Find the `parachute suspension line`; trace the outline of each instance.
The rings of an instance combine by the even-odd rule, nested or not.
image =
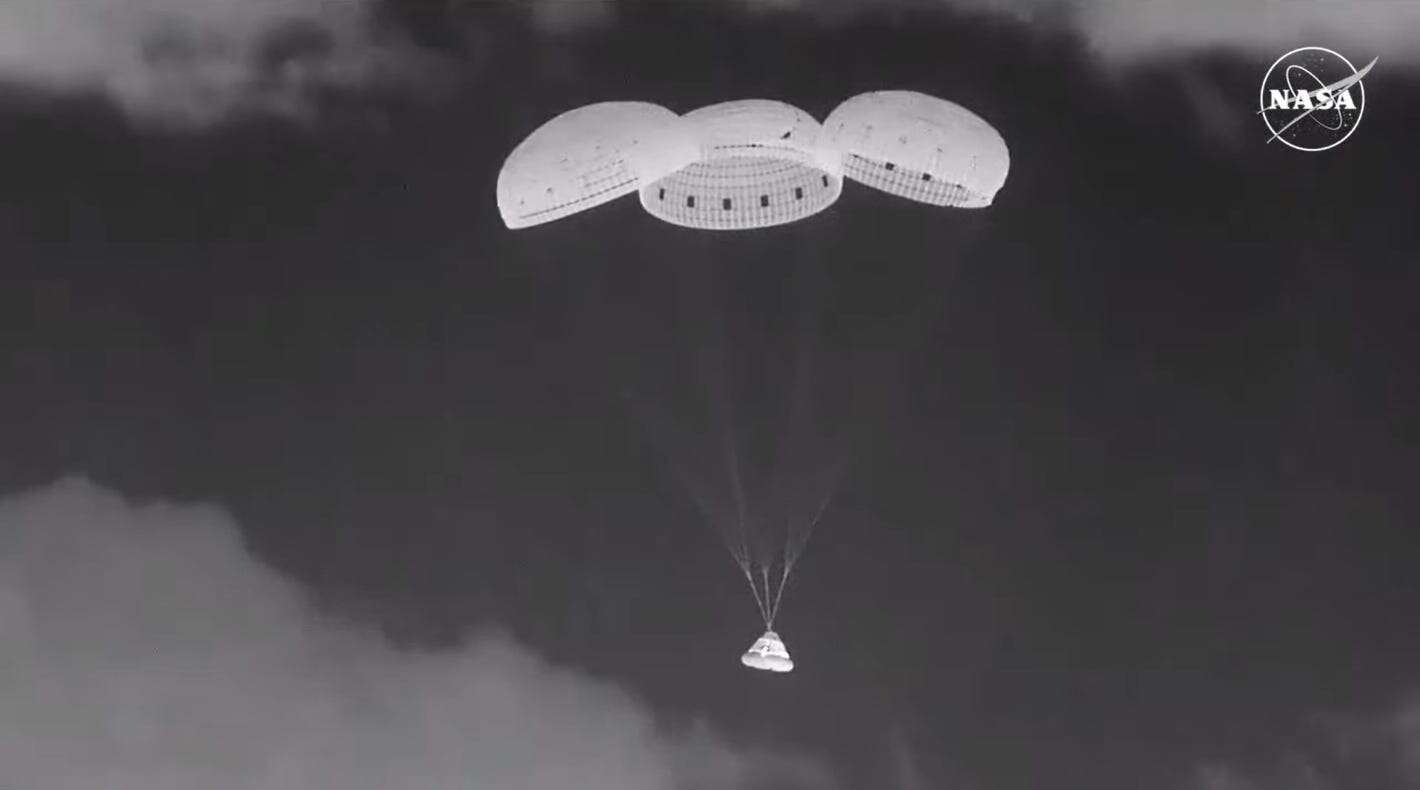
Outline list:
[[[768,628],[772,620],[769,607],[769,592],[767,582],[762,595],[750,570],[751,559],[748,535],[746,524],[747,510],[739,467],[737,450],[733,437],[727,428],[724,437],[724,449],[726,461],[731,480],[732,492],[735,500],[737,524],[740,542],[742,567],[760,610],[761,616]]]
[[[786,562],[783,568],[783,572],[770,606],[770,615],[771,621],[776,619],[782,601],[782,597],[785,586],[790,570],[790,565]]]
[[[741,568],[748,582],[753,595],[762,618],[768,627],[771,620],[769,613],[767,602],[760,592],[754,580],[747,563],[742,563]]]
[[[807,543],[809,537],[821,519],[834,493],[833,488],[830,487],[820,503],[812,519],[795,542],[795,533],[791,529],[786,537],[783,570],[777,592],[773,596],[769,614],[770,624],[777,617],[787,579]]]
[[[781,578],[770,608],[770,618],[771,622],[776,619],[780,606],[784,589],[795,559],[791,552],[791,545],[792,537],[786,537],[785,552],[782,568]]]
[[[790,564],[796,561],[806,545],[810,536],[824,514],[833,497],[834,487],[830,486],[826,491],[814,514],[813,518],[808,522],[807,527],[798,534],[798,539],[793,541],[792,551],[786,550],[786,557]],[[790,536],[792,541],[794,535],[792,530]]]
[[[768,629],[772,622],[769,601],[769,591],[767,583],[762,593],[751,569],[752,560],[746,523],[747,511],[739,469],[736,449],[732,439],[727,438],[725,450],[727,464],[729,468],[736,507],[736,522],[739,541],[739,550],[736,554],[736,559],[749,585],[762,619]]]
[[[766,628],[772,630],[773,626],[775,610],[768,606],[770,597],[769,566],[760,566],[762,579],[764,584],[764,591],[766,602],[766,607],[765,620]]]
[[[732,491],[736,504],[739,534],[744,555],[748,560],[749,550],[746,526],[746,506],[742,482],[739,469],[737,449],[732,436],[727,433],[724,438],[726,461],[731,480]]]

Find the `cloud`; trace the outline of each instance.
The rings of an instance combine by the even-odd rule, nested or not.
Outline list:
[[[402,73],[414,59],[411,50],[378,35],[372,17],[379,0],[6,0],[0,4],[0,83],[51,91],[96,93],[109,97],[138,123],[198,127],[246,113],[304,116],[324,92],[362,87]],[[1330,46],[1363,63],[1378,54],[1384,62],[1420,62],[1420,4],[1403,0],[1357,3],[1338,0],[873,0],[717,0],[746,11],[796,11],[835,21],[887,5],[937,6],[1005,15],[1052,26],[1063,21],[1078,31],[1098,54],[1112,62],[1162,56],[1201,47],[1245,49],[1272,56],[1304,43]],[[520,0],[541,31],[557,35],[595,30],[616,23],[617,0]]]
[[[309,111],[313,99],[323,91],[360,86],[397,70],[396,50],[374,38],[371,16],[374,0],[6,0],[0,4],[0,83],[61,92],[97,92],[109,97],[140,123],[175,126],[204,125],[246,112],[298,115]]]
[[[1409,695],[1390,711],[1379,715],[1326,716],[1323,721],[1336,750],[1346,759],[1366,759],[1383,762],[1390,767],[1390,773],[1408,786],[1420,786],[1420,691]]]
[[[1417,60],[1414,42],[1420,38],[1420,5],[1411,2],[1390,0],[1362,3],[1322,0],[1196,0],[1187,3],[1156,0],[1073,0],[1076,24],[1097,51],[1111,58],[1147,57],[1186,48],[1219,47],[1253,51],[1274,57],[1294,47],[1316,45],[1339,49],[1359,66],[1378,55],[1384,60]]]
[[[247,555],[234,522],[218,508],[179,504],[134,504],[82,480],[70,480],[0,501],[0,757],[6,786],[75,790],[303,790],[425,790],[474,786],[488,790],[627,790],[725,788],[774,782],[782,786],[832,786],[822,768],[799,757],[734,749],[702,725],[677,734],[660,730],[647,706],[621,688],[548,663],[503,635],[488,634],[455,651],[415,653],[397,650],[371,631],[325,619],[308,607],[299,588]]]
[[[1394,718],[1392,723],[1400,743],[1401,765],[1404,778],[1420,786],[1420,694],[1410,700],[1409,704],[1400,710]]]
[[[1420,4],[1406,0],[1377,0],[1359,3],[1348,0],[728,0],[743,7],[774,9],[793,8],[835,18],[848,17],[848,12],[873,10],[887,5],[944,6],[972,12],[996,13],[1045,24],[1065,23],[1082,35],[1096,53],[1112,63],[1153,58],[1201,48],[1223,48],[1253,52],[1271,59],[1297,46],[1316,45],[1337,49],[1360,65],[1379,55],[1383,62],[1420,62],[1420,49],[1413,45],[1420,37]]]
[[[1243,773],[1231,767],[1221,764],[1211,764],[1202,767],[1196,772],[1195,790],[1336,790],[1339,786],[1335,785],[1312,764],[1302,757],[1294,753],[1260,779]]]
[[[1224,765],[1218,764],[1206,764],[1197,768],[1195,786],[1196,790],[1259,790],[1257,785],[1239,774],[1234,770]]]
[[[1195,772],[1193,787],[1197,790],[1336,790],[1344,787],[1363,786],[1377,789],[1420,786],[1420,695],[1411,695],[1387,712],[1367,714],[1324,714],[1313,717],[1307,730],[1314,737],[1294,745],[1272,763],[1243,769],[1225,762],[1211,762],[1200,765]]]
[[[531,16],[533,22],[542,32],[555,35],[581,33],[606,27],[614,23],[616,12],[616,0],[576,0],[572,2],[565,0],[523,0],[526,9]]]

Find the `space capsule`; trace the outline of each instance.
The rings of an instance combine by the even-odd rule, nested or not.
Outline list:
[[[774,631],[769,630],[759,637],[741,657],[742,665],[755,669],[783,673],[793,671],[794,664],[781,638]]]

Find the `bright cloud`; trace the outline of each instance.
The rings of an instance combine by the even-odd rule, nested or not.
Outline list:
[[[664,788],[729,788],[770,781],[782,786],[833,786],[817,764],[795,757],[734,749],[704,727],[675,735],[659,730],[648,707],[623,689],[550,664],[504,636],[491,633],[455,651],[414,653],[395,649],[373,632],[327,620],[309,609],[298,587],[248,556],[233,520],[216,507],[162,503],[134,504],[85,481],[72,480],[0,501],[0,759],[6,786],[72,790],[326,790],[426,790],[477,787],[487,790],[660,790]]]
[[[0,4],[0,82],[52,91],[91,92],[107,95],[139,122],[186,126],[206,124],[243,112],[301,114],[320,90],[361,85],[393,69],[393,51],[373,39],[370,15],[374,0],[6,0]]]

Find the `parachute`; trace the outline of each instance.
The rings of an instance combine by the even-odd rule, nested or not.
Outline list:
[[[498,208],[506,225],[513,229],[529,227],[578,213],[636,191],[643,184],[684,167],[698,158],[699,150],[688,126],[674,113],[658,105],[638,102],[604,102],[575,109],[555,117],[529,135],[507,158],[497,181]]]
[[[857,95],[840,104],[825,120],[827,145],[841,152],[846,177],[872,188],[914,201],[941,206],[976,208],[988,206],[1005,181],[1009,166],[1009,151],[999,133],[980,117],[953,102],[910,91],[881,91]]]
[[[783,102],[759,99],[724,102],[679,115],[661,106],[642,102],[606,102],[573,109],[546,122],[513,150],[500,172],[497,189],[499,210],[508,228],[527,228],[574,214],[634,192],[649,215],[688,228],[735,231],[769,227],[805,219],[829,208],[840,197],[845,177],[879,191],[930,205],[964,208],[988,207],[1005,183],[1010,155],[1002,136],[985,120],[953,102],[910,91],[877,91],[854,96],[840,104],[821,125],[806,112]]]
[[[803,111],[781,102],[762,100],[744,100],[713,105],[685,114],[684,119],[696,133],[700,149],[698,160],[640,189],[640,202],[647,212],[665,221],[690,228],[736,230],[767,227],[797,221],[824,210],[838,199],[842,186],[841,156],[821,145],[822,130],[817,121]]]
[[[694,229],[737,231],[787,224],[822,213],[840,198],[845,178],[894,196],[933,206],[968,208],[988,207],[1005,183],[1011,159],[1003,138],[987,121],[955,103],[920,93],[895,90],[859,94],[839,104],[821,125],[806,112],[783,102],[759,99],[718,103],[680,116],[661,106],[639,102],[605,102],[572,110],[547,121],[512,151],[498,176],[498,209],[509,228],[525,228],[568,216],[635,192],[644,211],[667,223]],[[788,673],[794,665],[774,628],[787,583],[829,501],[846,461],[840,447],[817,432],[805,409],[814,389],[799,375],[786,435],[782,436],[774,475],[749,475],[751,482],[767,481],[768,492],[747,490],[727,394],[711,383],[717,447],[684,453],[694,441],[664,441],[677,474],[720,537],[749,585],[766,631],[741,658],[746,667]],[[674,433],[673,420],[647,420],[661,440]],[[708,458],[723,468],[713,477],[694,470]]]

